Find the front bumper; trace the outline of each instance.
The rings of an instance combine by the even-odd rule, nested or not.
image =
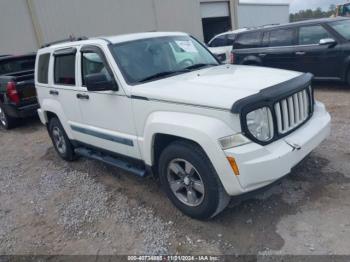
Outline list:
[[[263,146],[253,143],[231,149],[225,150],[226,156],[234,157],[240,170],[240,175],[236,177],[241,188],[241,192],[237,192],[237,186],[224,185],[224,186],[229,195],[236,195],[248,192],[268,185],[291,172],[291,169],[301,161],[326,138],[330,133],[330,128],[331,118],[323,104],[316,102],[314,113],[311,119],[301,127],[286,137],[266,146]],[[290,145],[297,145],[297,149]]]
[[[14,118],[22,118],[34,116],[37,114],[37,109],[39,108],[39,104],[37,103],[33,103],[35,104],[31,104],[23,106],[19,106],[12,104],[4,104],[4,109],[7,115]]]

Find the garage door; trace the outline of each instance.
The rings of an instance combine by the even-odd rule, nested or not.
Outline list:
[[[228,2],[211,2],[207,3],[201,3],[201,17],[204,18],[226,17],[227,17],[231,16],[230,15]]]
[[[231,29],[231,21],[229,7],[229,2],[209,2],[207,3],[201,3],[201,14],[203,27],[204,39],[206,43],[214,36],[220,33],[227,31]]]

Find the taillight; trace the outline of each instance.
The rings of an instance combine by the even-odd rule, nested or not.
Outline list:
[[[230,62],[231,64],[235,64],[235,54],[231,52],[230,55]]]
[[[9,83],[8,81],[7,88],[7,95],[10,101],[17,104],[21,101],[20,100],[19,95],[16,89],[16,84],[14,82],[10,81]]]

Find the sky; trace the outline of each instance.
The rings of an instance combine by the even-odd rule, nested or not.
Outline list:
[[[290,12],[293,13],[300,11],[298,10],[309,9],[315,9],[319,7],[320,7],[325,10],[329,10],[328,9],[331,4],[335,4],[344,3],[348,1],[349,0],[240,0],[240,2],[245,3],[290,3]]]

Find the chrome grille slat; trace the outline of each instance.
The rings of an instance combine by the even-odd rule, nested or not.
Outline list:
[[[283,134],[287,133],[300,125],[307,120],[310,114],[310,104],[312,101],[308,91],[306,89],[301,91],[279,101],[274,105],[275,115],[276,116],[278,133]]]

